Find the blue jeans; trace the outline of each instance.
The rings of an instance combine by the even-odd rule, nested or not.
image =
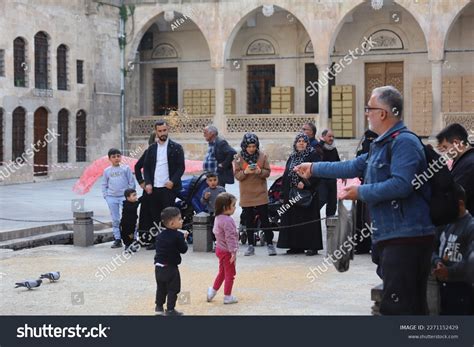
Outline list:
[[[114,239],[116,240],[120,240],[121,238],[120,228],[121,210],[125,198],[121,196],[118,197],[114,196],[106,196],[105,199],[108,205],[110,212],[110,213],[112,220],[112,224]]]

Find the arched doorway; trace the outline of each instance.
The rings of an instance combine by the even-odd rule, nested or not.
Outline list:
[[[34,176],[44,176],[48,174],[48,140],[46,136],[48,133],[48,112],[45,108],[41,107],[35,111],[34,116]]]
[[[76,162],[86,162],[87,146],[87,132],[86,119],[87,115],[84,110],[79,110],[76,115]]]
[[[208,43],[201,30],[193,21],[191,16],[175,11],[169,11],[166,16],[162,12],[151,18],[142,28],[143,36],[136,35],[140,42],[137,48],[137,56],[138,64],[128,76],[131,86],[128,96],[130,106],[138,100],[139,103],[132,112],[138,115],[166,115],[175,110],[190,114],[212,114],[209,94],[209,103],[201,103],[201,100],[190,100],[195,103],[189,104],[189,94],[200,95],[201,90],[214,88],[214,74],[210,62],[210,53]]]
[[[343,130],[335,132],[335,136],[352,137],[361,136],[367,127],[367,120],[364,112],[364,108],[374,88],[386,85],[393,85],[404,95],[404,111],[402,115],[406,123],[415,131],[421,135],[431,132],[431,114],[430,103],[424,101],[424,94],[428,88],[424,84],[419,86],[418,79],[431,77],[431,67],[428,63],[428,53],[424,32],[416,19],[410,12],[395,1],[386,1],[381,9],[375,11],[370,2],[365,2],[358,5],[344,17],[340,29],[334,33],[331,43],[331,61],[339,65],[337,76],[337,85],[346,86],[347,96],[341,88],[339,98],[332,100],[332,111],[329,116],[331,120],[331,127],[336,130],[336,125]],[[331,90],[332,95],[337,94],[337,90]]]

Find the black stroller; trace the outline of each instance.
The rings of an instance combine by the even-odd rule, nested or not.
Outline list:
[[[272,185],[268,191],[269,203],[268,209],[270,225],[276,229],[273,230],[277,231],[281,223],[280,217],[278,211],[282,205],[281,195],[283,183],[283,177],[279,177]],[[242,212],[240,217],[239,234],[239,238],[242,244],[246,244],[248,240],[245,225],[245,219],[246,217],[244,212]],[[255,234],[255,241],[262,246],[265,246],[264,233],[261,229]],[[255,214],[255,222],[256,228],[260,228],[261,224],[260,217],[258,214]]]
[[[192,244],[192,223],[194,215],[201,212],[206,212],[206,208],[202,205],[200,200],[204,190],[207,186],[205,173],[182,181],[182,188],[175,202],[175,206],[180,209],[183,220],[183,228],[190,233],[187,240],[189,244]]]

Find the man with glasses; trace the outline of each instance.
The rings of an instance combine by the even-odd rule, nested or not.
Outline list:
[[[316,140],[317,129],[314,123],[310,122],[304,124],[301,130],[301,132],[308,136],[310,143],[311,147],[313,147],[316,152],[319,156],[321,161],[323,159],[323,155],[324,155],[322,146],[321,145],[317,139]]]
[[[381,313],[387,315],[404,315],[427,314],[428,310],[426,295],[428,277],[430,270],[430,258],[434,237],[434,227],[431,221],[428,202],[431,196],[430,184],[423,185],[416,193],[411,182],[416,174],[420,174],[427,169],[427,165],[423,146],[417,137],[407,131],[402,119],[403,99],[399,91],[391,85],[374,89],[365,110],[370,130],[374,131],[378,136],[370,146],[370,152],[349,161],[335,162],[304,163],[294,168],[300,176],[308,178],[312,176],[331,178],[345,178],[364,177],[364,185],[344,187],[341,199],[360,200],[367,203],[372,221],[371,227],[374,250],[377,255],[374,259],[379,265],[378,273],[382,276],[384,289],[380,309]]]

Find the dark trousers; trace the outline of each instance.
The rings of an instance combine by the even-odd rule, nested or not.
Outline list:
[[[225,183],[223,178],[222,176],[218,174],[218,185],[223,187],[224,189],[226,184],[227,183]]]
[[[210,212],[209,215],[210,213],[210,222],[209,220],[211,231],[211,236],[213,241],[215,242],[216,240],[215,234],[214,234],[213,230],[215,219],[215,217],[214,212]]]
[[[129,246],[133,243],[135,230],[136,225],[134,224],[121,223],[120,226],[121,238],[125,246]]]
[[[180,273],[178,267],[179,266],[171,265],[163,267],[155,266],[155,276],[157,285],[156,298],[155,302],[157,306],[163,306],[166,301],[168,310],[174,310],[177,299],[177,296],[180,291],[181,287]]]
[[[140,209],[138,223],[138,230],[144,231],[148,231],[153,225],[153,221],[151,215],[150,205],[151,201],[151,195],[147,194],[144,190],[143,192],[142,199],[140,206]]]
[[[321,181],[318,188],[319,192],[320,208],[326,205],[326,216],[332,216],[336,214],[337,206],[337,181],[334,179],[321,179]]]
[[[357,199],[356,206],[356,213],[355,232],[354,239],[358,241],[355,247],[357,254],[369,253],[372,247],[371,236],[366,237],[368,232],[363,230],[367,230],[368,226],[370,226],[370,219],[367,204]]]
[[[152,193],[149,197],[150,197],[149,209],[152,221],[156,224],[155,228],[150,232],[147,238],[147,242],[154,243],[155,241],[155,237],[157,233],[156,227],[159,226],[161,219],[161,214],[162,210],[168,207],[174,206],[176,196],[174,191],[164,187],[162,188],[155,188],[154,186]]]
[[[414,243],[412,244],[388,244],[378,248],[380,273],[383,280],[383,294],[379,312],[384,315],[424,315],[428,314],[427,296],[427,282],[431,265],[432,243]]]
[[[441,300],[440,315],[473,315],[474,313],[473,287],[470,283],[462,282],[442,282],[440,285],[440,298]]]
[[[254,229],[257,227],[256,220],[257,213],[261,222],[260,227],[264,228],[268,228],[271,226],[269,222],[268,211],[268,204],[252,207],[242,207],[244,217],[245,225],[247,229],[247,236],[249,245],[255,245],[255,239],[254,234],[257,230]],[[270,245],[273,243],[274,234],[272,230],[264,230],[265,242]]]

